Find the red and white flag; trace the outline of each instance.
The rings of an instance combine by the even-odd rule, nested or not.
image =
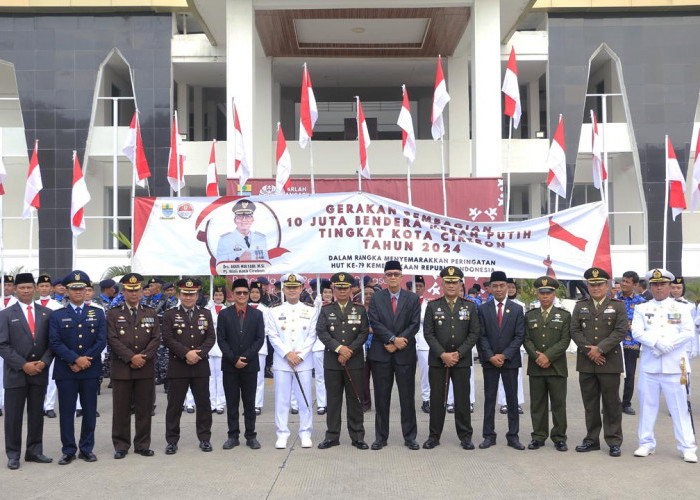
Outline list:
[[[591,109],[592,137],[592,165],[593,183],[596,188],[600,190],[602,189],[603,181],[607,180],[607,173],[603,158],[602,140],[599,134],[596,116],[594,111]]]
[[[141,187],[146,187],[147,179],[151,175],[145,154],[142,141],[138,116],[138,110],[136,110],[133,116],[125,143],[122,149],[123,154],[129,159],[134,167],[134,177],[137,185]]]
[[[700,133],[699,131],[696,147],[695,154],[695,158],[693,168],[693,173],[691,191],[691,209],[694,211],[700,208]]]
[[[441,63],[441,56],[438,56],[438,59],[436,75],[432,108],[431,117],[431,131],[433,139],[436,140],[443,138],[445,132],[443,120],[443,111],[447,104],[450,100],[450,96],[447,92],[444,76]]]
[[[367,156],[367,149],[371,144],[369,133],[364,114],[359,97],[356,96],[357,102],[357,112],[358,134],[359,153],[360,159],[360,174],[367,179],[371,179],[370,172],[370,168]]]
[[[30,217],[32,208],[39,209],[40,207],[40,192],[43,188],[37,152],[38,150],[38,140],[36,140],[32,156],[30,162],[25,189],[24,197],[23,212],[22,217],[25,218]]]
[[[669,137],[666,135],[667,146],[666,169],[666,179],[669,191],[669,208],[671,208],[673,220],[686,209],[685,191],[686,187],[685,179],[680,168],[676,155]]]
[[[402,85],[403,97],[403,104],[398,119],[397,124],[402,130],[402,148],[403,156],[407,158],[411,163],[415,161],[416,151],[416,145],[412,119],[410,109],[410,105],[405,85]]]
[[[303,77],[301,92],[300,113],[299,146],[303,149],[311,139],[313,135],[313,129],[318,117],[318,112],[315,97],[313,91],[309,72],[304,62]]]
[[[244,141],[238,115],[235,104],[232,102],[234,122],[234,163],[235,167],[234,171],[237,175],[239,179],[239,185],[244,186],[251,175],[251,170],[246,159]]]
[[[175,112],[173,122],[169,160],[169,164],[167,178],[173,192],[179,193],[181,189],[185,186],[184,173],[184,162],[185,156],[183,153],[183,144],[178,125],[177,112]]]
[[[90,197],[80,164],[77,156],[77,152],[73,150],[73,175],[71,201],[71,227],[73,235],[77,236],[85,231],[84,208],[90,201]]]
[[[207,171],[206,196],[215,197],[219,197],[218,177],[216,165],[215,150],[216,142],[215,138],[212,143],[212,146],[210,155],[210,159]]]
[[[514,47],[512,47],[502,86],[502,90],[505,95],[504,114],[512,118],[514,129],[518,128],[522,112],[521,105],[518,81],[517,64]]]
[[[567,173],[566,168],[565,143],[563,118],[560,114],[558,125],[556,129],[547,159],[548,175],[547,185],[548,189],[552,191],[562,198],[566,198]]]
[[[288,191],[291,187],[291,158],[286,143],[286,141],[279,121],[277,125],[278,129],[276,155],[276,163],[277,167],[276,176],[276,188],[277,194],[282,194]]]

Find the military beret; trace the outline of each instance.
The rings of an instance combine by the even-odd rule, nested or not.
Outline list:
[[[27,284],[31,283],[33,286],[35,283],[32,273],[18,273],[15,277],[14,281],[16,286],[23,284]]]
[[[490,284],[494,282],[507,282],[507,277],[505,272],[501,271],[493,271],[491,274],[490,278],[489,283]]]
[[[121,278],[120,282],[126,290],[135,291],[141,289],[142,284],[144,277],[137,273],[130,273],[125,275]]]
[[[305,281],[304,277],[295,273],[287,273],[282,276],[280,280],[284,286],[288,287],[292,287],[301,286]]]
[[[264,285],[269,285],[269,280],[265,277],[259,277],[256,281]]]
[[[161,279],[157,277],[152,277],[148,282],[150,286],[150,284],[158,284],[163,285],[164,283],[165,282]]]
[[[84,288],[89,285],[90,281],[89,276],[85,272],[78,270],[74,270],[64,277],[61,283],[68,288],[79,289]]]
[[[552,292],[559,288],[559,284],[557,280],[552,278],[548,276],[541,276],[535,280],[533,285],[537,290],[539,292]]]
[[[464,275],[462,271],[457,267],[449,266],[442,269],[440,273],[440,277],[447,283],[455,283],[460,282]]]
[[[320,287],[321,289],[322,290],[331,288],[331,281],[328,279],[321,279]]]
[[[115,286],[116,282],[112,279],[107,279],[100,281],[99,285],[101,289],[111,288]]]
[[[51,282],[52,286],[61,285],[63,280],[63,278],[57,278]]]
[[[50,276],[47,274],[42,274],[38,277],[37,282],[37,284],[43,283],[47,283],[52,284]]]
[[[244,288],[248,290],[250,289],[248,282],[245,278],[239,278],[235,280],[234,279],[231,289],[234,290],[237,288]]]
[[[196,294],[201,286],[201,282],[198,278],[186,277],[178,281],[177,285],[181,293],[186,294]]]
[[[251,200],[243,199],[236,202],[232,208],[235,215],[252,215],[256,208],[255,204]]]
[[[646,278],[649,283],[665,283],[674,282],[675,278],[673,274],[666,270],[656,268],[658,269],[653,269],[646,273]]]
[[[365,275],[363,278],[363,282],[366,287],[372,279],[372,277],[368,275]]]
[[[425,281],[423,276],[421,275],[416,275],[414,280],[416,284],[417,283],[420,283],[425,284]]]
[[[165,290],[169,289],[174,288],[174,283],[172,282],[168,282],[164,284],[163,289],[164,290]]]
[[[402,271],[402,268],[400,262],[396,260],[390,260],[385,263],[384,270],[384,272],[395,270],[400,271]]]
[[[610,279],[610,275],[604,270],[596,267],[592,267],[585,271],[584,275],[584,279],[591,283],[599,283],[608,281]]]
[[[331,283],[333,283],[334,287],[339,288],[349,288],[354,281],[353,277],[347,273],[343,272],[335,273],[331,278]]]

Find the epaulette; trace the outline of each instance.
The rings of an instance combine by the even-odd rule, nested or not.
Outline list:
[[[437,301],[443,298],[443,296],[441,296],[433,299],[429,299],[428,302],[429,303]]]
[[[578,303],[583,302],[589,300],[589,298],[583,298],[581,299],[580,299],[576,302]]]
[[[610,297],[610,301],[621,302],[625,302],[622,300],[614,297]]]
[[[530,309],[525,312],[525,315],[527,315],[531,313],[533,313],[539,309],[542,309],[540,308],[532,308],[534,309]],[[555,307],[554,305],[553,308]]]
[[[352,302],[353,306],[357,306],[362,308],[365,309],[366,309],[365,305],[360,302]]]
[[[145,304],[144,303],[140,304],[140,305],[145,308],[154,309],[154,307],[148,304]],[[124,305],[126,305],[125,303]]]
[[[282,302],[277,302],[279,303],[275,303],[268,306],[270,308],[274,308],[278,307],[282,305]]]
[[[684,303],[682,304],[687,304],[690,302],[685,299],[681,297],[682,298],[679,298],[673,299],[677,302]]]

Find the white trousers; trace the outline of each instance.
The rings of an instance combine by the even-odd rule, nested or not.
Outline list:
[[[639,439],[639,445],[652,449],[656,449],[656,440],[654,434],[654,428],[659,408],[660,393],[663,392],[672,420],[675,437],[678,443],[677,447],[680,452],[690,451],[695,452],[697,448],[687,404],[686,388],[680,384],[680,374],[651,374],[640,370],[637,385],[637,391],[640,404],[640,415],[638,435]]]
[[[266,355],[264,354],[258,354],[259,359],[259,363],[260,369],[257,374],[257,383],[256,390],[255,407],[259,408],[263,408],[264,398],[265,369]]]
[[[523,371],[522,367],[518,369],[518,404],[521,405],[525,402],[524,396],[522,375]],[[502,406],[507,404],[506,399],[505,393],[502,381],[499,376],[498,397],[498,404]],[[521,363],[524,363],[524,354],[521,349]]]
[[[188,388],[188,391],[186,395],[185,404],[186,407],[195,407],[195,403],[191,388]]]
[[[420,378],[421,401],[430,401],[430,389],[428,373],[429,368],[428,361],[429,350],[417,350],[417,365]],[[449,405],[449,398],[448,403]]]
[[[209,356],[210,376],[209,387],[211,408],[214,410],[219,409],[223,409],[226,404],[223,387],[223,381],[221,367],[222,358],[219,356]]]
[[[315,374],[316,400],[317,407],[327,407],[327,399],[325,382],[324,371],[324,351],[313,351],[313,362]]]
[[[291,396],[294,393],[296,400],[300,402],[299,407],[299,434],[300,438],[311,437],[312,427],[312,416],[311,409],[304,404],[304,398],[294,373],[289,371],[274,370],[275,406],[275,421],[277,428],[277,437],[287,439],[290,435],[288,424]],[[299,378],[304,388],[304,392],[308,398],[311,396],[312,374],[311,370],[298,371]]]
[[[49,372],[48,376],[49,378],[47,389],[44,402],[44,411],[55,410],[56,392],[56,384],[54,379],[53,381],[53,373],[54,365],[56,361],[54,361],[50,366]]]

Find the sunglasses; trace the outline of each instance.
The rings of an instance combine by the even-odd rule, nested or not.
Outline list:
[[[389,278],[394,278],[399,277],[403,274],[399,272],[388,272],[384,274],[386,275],[385,276]]]
[[[234,294],[242,296],[250,294],[249,293],[249,291],[239,290],[240,291],[235,291]]]

